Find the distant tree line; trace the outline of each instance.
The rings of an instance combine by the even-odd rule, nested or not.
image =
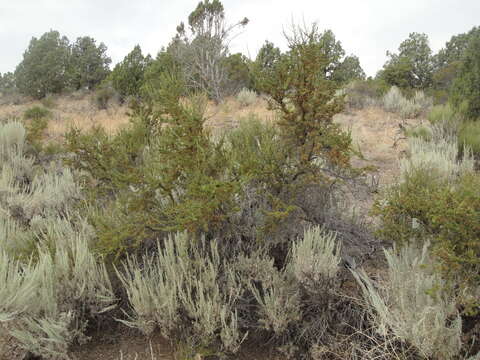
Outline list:
[[[470,31],[453,36],[437,54],[432,53],[427,34],[412,33],[400,45],[397,53],[387,52],[388,60],[383,67],[377,74],[376,79],[390,86],[394,85],[407,92],[414,90],[424,90],[433,95],[437,102],[443,103],[449,100],[469,118],[480,118],[480,27],[474,27]]]
[[[37,38],[32,38],[28,47],[23,56],[23,60],[16,68],[14,74],[8,74],[9,78],[14,77],[14,81],[8,85],[16,87],[20,93],[40,99],[50,93],[60,93],[67,89],[77,90],[83,88],[92,89],[106,78],[110,72],[109,67],[111,60],[106,54],[107,48],[103,43],[97,44],[93,38],[87,36],[78,38],[74,43],[70,42],[67,37],[63,36],[57,31],[52,30]]]
[[[14,73],[0,74],[0,93],[17,92],[40,99],[50,93],[60,93],[66,90],[93,89],[100,86],[114,90],[123,101],[130,97],[139,98],[153,95],[152,89],[157,88],[166,69],[174,66],[182,76],[189,92],[204,92],[216,103],[246,87],[259,92],[258,79],[269,73],[273,64],[284,55],[273,43],[266,41],[253,61],[240,53],[230,53],[229,43],[248,22],[247,17],[232,24],[227,22],[223,5],[219,0],[203,0],[191,13],[186,24],[182,22],[177,28],[177,32],[166,48],[162,48],[155,58],[143,54],[139,44],[119,63],[110,71],[111,58],[107,56],[107,47],[88,36],[80,37],[73,43],[56,31],[52,30],[31,41]],[[396,86],[409,95],[416,90],[423,90],[433,95],[439,104],[449,100],[470,117],[480,117],[479,102],[480,27],[474,27],[468,32],[453,36],[437,54],[432,53],[427,34],[413,33],[399,45],[397,52],[387,52],[388,60],[373,80],[377,89],[384,91],[391,86]],[[364,80],[366,76],[356,55],[346,55],[341,43],[331,30],[325,30],[319,40],[322,44],[320,51],[331,60],[321,74],[341,87],[355,80]]]
[[[16,91],[35,98],[41,98],[51,93],[61,93],[67,90],[92,89],[100,87],[113,89],[123,101],[130,97],[140,98],[153,95],[152,89],[156,87],[166,69],[174,66],[182,75],[189,92],[204,92],[213,100],[218,102],[244,88],[257,90],[255,78],[261,73],[268,70],[269,63],[281,55],[279,49],[267,41],[260,51],[256,59],[252,60],[240,53],[231,53],[229,47],[230,41],[237,35],[239,30],[248,24],[248,19],[244,18],[232,24],[227,22],[223,5],[219,0],[203,0],[189,16],[186,24],[182,22],[177,28],[177,32],[166,48],[162,48],[155,58],[143,53],[139,44],[119,63],[110,71],[111,60],[107,53],[107,47],[88,36],[80,37],[74,42],[70,42],[68,38],[53,30],[44,34],[39,38],[32,38],[21,62],[13,73],[0,74],[0,92]],[[366,78],[357,56],[347,56],[339,41],[337,41],[332,31],[328,30],[322,34],[322,50],[332,63],[323,75],[341,84],[347,83],[352,80]]]

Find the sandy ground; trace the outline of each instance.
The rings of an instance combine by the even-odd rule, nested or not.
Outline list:
[[[412,119],[404,120],[393,114],[376,107],[372,107],[364,109],[336,115],[335,121],[343,126],[342,127],[351,131],[354,147],[359,150],[364,159],[356,158],[352,161],[355,166],[374,166],[378,169],[374,174],[378,180],[380,187],[384,187],[395,182],[400,174],[399,169],[399,159],[407,154],[408,145],[400,128],[400,124],[405,127],[412,127],[417,125],[423,121],[420,119]]]

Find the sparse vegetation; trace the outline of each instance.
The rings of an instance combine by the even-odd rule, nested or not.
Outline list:
[[[433,254],[439,259],[438,268],[452,287],[457,289],[463,296],[462,300],[467,308],[479,306],[478,301],[474,300],[479,284],[478,276],[479,232],[478,222],[480,193],[478,193],[478,183],[480,179],[474,172],[474,161],[467,148],[463,153],[463,157],[458,161],[458,147],[456,143],[444,138],[427,141],[421,138],[410,138],[411,158],[401,161],[402,182],[388,190],[384,200],[378,200],[374,206],[374,211],[382,220],[383,225],[377,232],[383,238],[392,240],[401,246],[431,241]]]
[[[286,33],[286,51],[266,41],[253,62],[242,53],[231,54],[229,46],[236,30],[248,25],[248,18],[229,25],[220,0],[202,0],[188,17],[188,28],[181,22],[172,41],[153,58],[137,46],[110,72],[106,46],[90,37],[79,37],[74,44],[54,30],[32,40],[15,72],[0,75],[1,104],[6,104],[5,119],[0,120],[0,358],[81,359],[71,352],[106,330],[108,341],[134,336],[168,341],[176,359],[252,358],[244,351],[264,343],[268,359],[409,359],[450,360],[478,358],[480,298],[480,130],[478,118],[478,28],[454,37],[434,56],[426,34],[411,33],[375,78],[366,79],[358,57],[349,55],[331,30],[321,31],[316,24],[291,27]],[[22,93],[27,104],[11,105]],[[74,113],[85,114],[82,122]]]
[[[24,114],[24,119],[29,120],[37,121],[48,117],[52,114],[51,113],[48,109],[38,106],[34,106],[26,110]]]
[[[93,96],[93,100],[97,109],[102,110],[104,110],[108,108],[112,101],[114,101],[117,94],[113,88],[107,85],[101,87],[97,89]]]
[[[433,135],[432,136],[432,131],[430,127],[423,125],[419,125],[419,126],[412,128],[406,130],[406,133],[407,137],[411,137],[420,138],[427,142],[431,140]]]

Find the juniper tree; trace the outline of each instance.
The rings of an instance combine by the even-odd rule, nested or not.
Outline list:
[[[293,179],[303,175],[317,173],[318,167],[315,163],[315,159],[321,157],[334,165],[346,166],[349,162],[350,138],[333,123],[333,116],[343,110],[343,98],[334,96],[338,87],[336,83],[329,79],[330,73],[339,60],[339,52],[335,50],[330,33],[320,33],[314,24],[310,29],[298,27],[294,27],[292,35],[287,37],[289,50],[276,59],[271,66],[271,71],[261,73],[258,82],[260,90],[271,97],[270,107],[279,111],[281,115],[279,122],[283,136],[297,164]]]
[[[101,42],[97,47],[95,39],[86,36],[77,38],[76,42],[72,45],[70,67],[71,85],[77,89],[84,87],[92,89],[98,84],[106,78],[110,71],[109,66],[111,59],[106,55],[107,47]]]
[[[452,94],[452,100],[455,105],[460,108],[466,117],[475,120],[480,119],[480,32],[472,37],[466,50],[459,70],[459,74],[454,83]]]
[[[144,76],[146,69],[151,62],[150,55],[144,56],[140,46],[136,45],[132,51],[128,54],[125,57],[122,61],[115,66],[109,77],[115,90],[119,92],[120,96],[124,99],[129,96],[140,96],[140,90],[144,83]]]
[[[49,93],[58,93],[65,89],[69,81],[68,76],[68,71],[70,56],[70,46],[68,38],[64,36],[62,37],[59,32],[53,30],[44,34],[38,39],[34,37],[31,40],[28,48],[24,53],[22,62],[18,65],[15,71],[16,86],[21,93],[38,98],[42,98]]]
[[[385,65],[382,74],[384,78],[389,84],[404,87],[424,89],[430,86],[432,82],[433,68],[434,70],[432,53],[427,34],[411,33],[408,38],[401,43],[398,49],[398,54],[387,52],[389,59]]]

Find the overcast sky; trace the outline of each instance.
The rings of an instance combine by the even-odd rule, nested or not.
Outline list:
[[[232,50],[254,57],[264,41],[268,39],[285,50],[285,43],[282,32],[293,21],[310,23],[316,21],[321,29],[332,29],[347,53],[359,56],[361,64],[368,75],[374,75],[384,64],[387,50],[394,51],[410,32],[426,33],[430,39],[432,49],[437,52],[452,35],[464,32],[480,24],[480,0],[260,0],[222,0],[228,21],[235,22],[247,16],[250,20],[249,26],[232,42]],[[57,30],[72,41],[78,37],[88,35],[107,45],[109,55],[116,64],[138,43],[146,53],[155,55],[161,47],[167,45],[174,34],[176,26],[187,19],[189,13],[196,7],[199,0],[0,0],[0,72],[13,71],[19,62],[32,36],[38,37],[51,29]]]

